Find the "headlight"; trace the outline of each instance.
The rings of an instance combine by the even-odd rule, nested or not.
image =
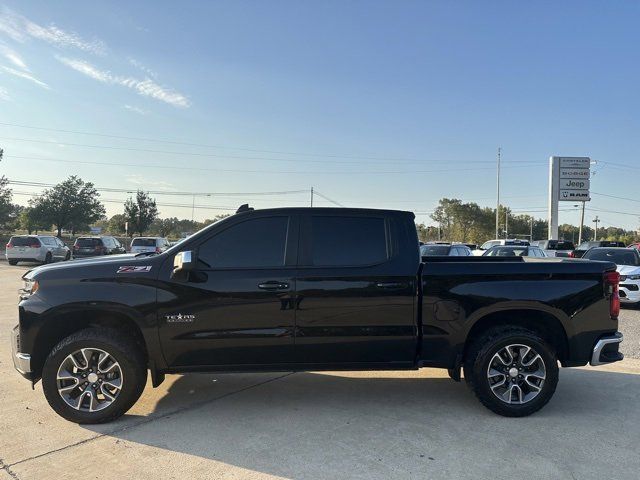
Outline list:
[[[20,293],[20,298],[23,299],[27,298],[37,292],[39,288],[39,284],[37,280],[31,279],[24,279],[24,286]]]

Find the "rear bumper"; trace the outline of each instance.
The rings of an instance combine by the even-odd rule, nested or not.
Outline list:
[[[606,336],[600,338],[594,345],[590,363],[593,366],[601,365],[616,362],[621,360],[625,357],[623,355],[619,350],[619,346],[623,339],[623,335],[621,332],[617,332],[613,335]]]
[[[31,360],[31,355],[20,352],[20,337],[19,326],[16,326],[12,331],[11,339],[12,353],[12,357],[15,369],[24,377],[31,380],[32,379]]]

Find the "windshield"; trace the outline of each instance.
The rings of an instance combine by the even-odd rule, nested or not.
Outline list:
[[[587,252],[582,258],[593,260],[608,261],[616,263],[618,265],[640,266],[640,257],[636,251],[621,248],[619,249],[594,249]]]
[[[517,256],[526,256],[528,252],[527,247],[493,247],[484,254],[486,256],[512,257]]]
[[[566,241],[549,241],[547,246],[546,249],[551,250],[574,250],[575,248],[574,244],[572,242]]]
[[[450,246],[448,245],[423,245],[420,249],[421,256],[446,256],[449,254]]]
[[[131,244],[132,247],[136,246],[143,247],[155,247],[156,245],[156,239],[154,238],[134,238]]]
[[[100,239],[96,238],[78,238],[75,244],[79,247],[93,247],[100,246],[102,245],[102,241]]]
[[[37,238],[33,237],[28,237],[24,236],[26,237],[11,237],[9,243],[15,247],[22,247],[34,245],[39,245],[39,241]]]

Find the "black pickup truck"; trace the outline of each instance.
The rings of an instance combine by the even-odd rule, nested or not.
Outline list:
[[[255,210],[242,206],[237,214],[217,222],[162,253],[112,256],[39,267],[25,274],[19,309],[19,324],[13,331],[14,366],[33,383],[42,378],[44,394],[54,410],[68,420],[81,423],[109,422],[125,413],[142,394],[149,369],[154,387],[161,383],[166,373],[207,372],[349,370],[444,368],[457,382],[462,375],[484,406],[504,416],[525,416],[542,408],[554,394],[558,378],[558,362],[563,366],[597,365],[622,360],[618,348],[623,336],[618,332],[618,276],[613,263],[578,260],[472,257],[420,257],[413,213],[399,211],[356,209],[294,208]]]

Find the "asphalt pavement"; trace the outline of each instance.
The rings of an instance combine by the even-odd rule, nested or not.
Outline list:
[[[47,406],[39,383],[34,389],[12,369],[8,334],[17,320],[17,290],[25,267],[11,267],[0,261],[0,447],[0,480],[85,479],[307,479],[514,479],[637,479],[640,468],[640,407],[640,311],[624,309],[621,318],[626,360],[606,367],[562,369],[556,395],[544,409],[529,418],[513,419],[499,417],[482,407],[462,383],[453,383],[444,372],[434,369],[406,372],[355,372],[171,375],[158,389],[147,388],[134,408],[119,421],[99,426],[80,426],[62,420]]]

